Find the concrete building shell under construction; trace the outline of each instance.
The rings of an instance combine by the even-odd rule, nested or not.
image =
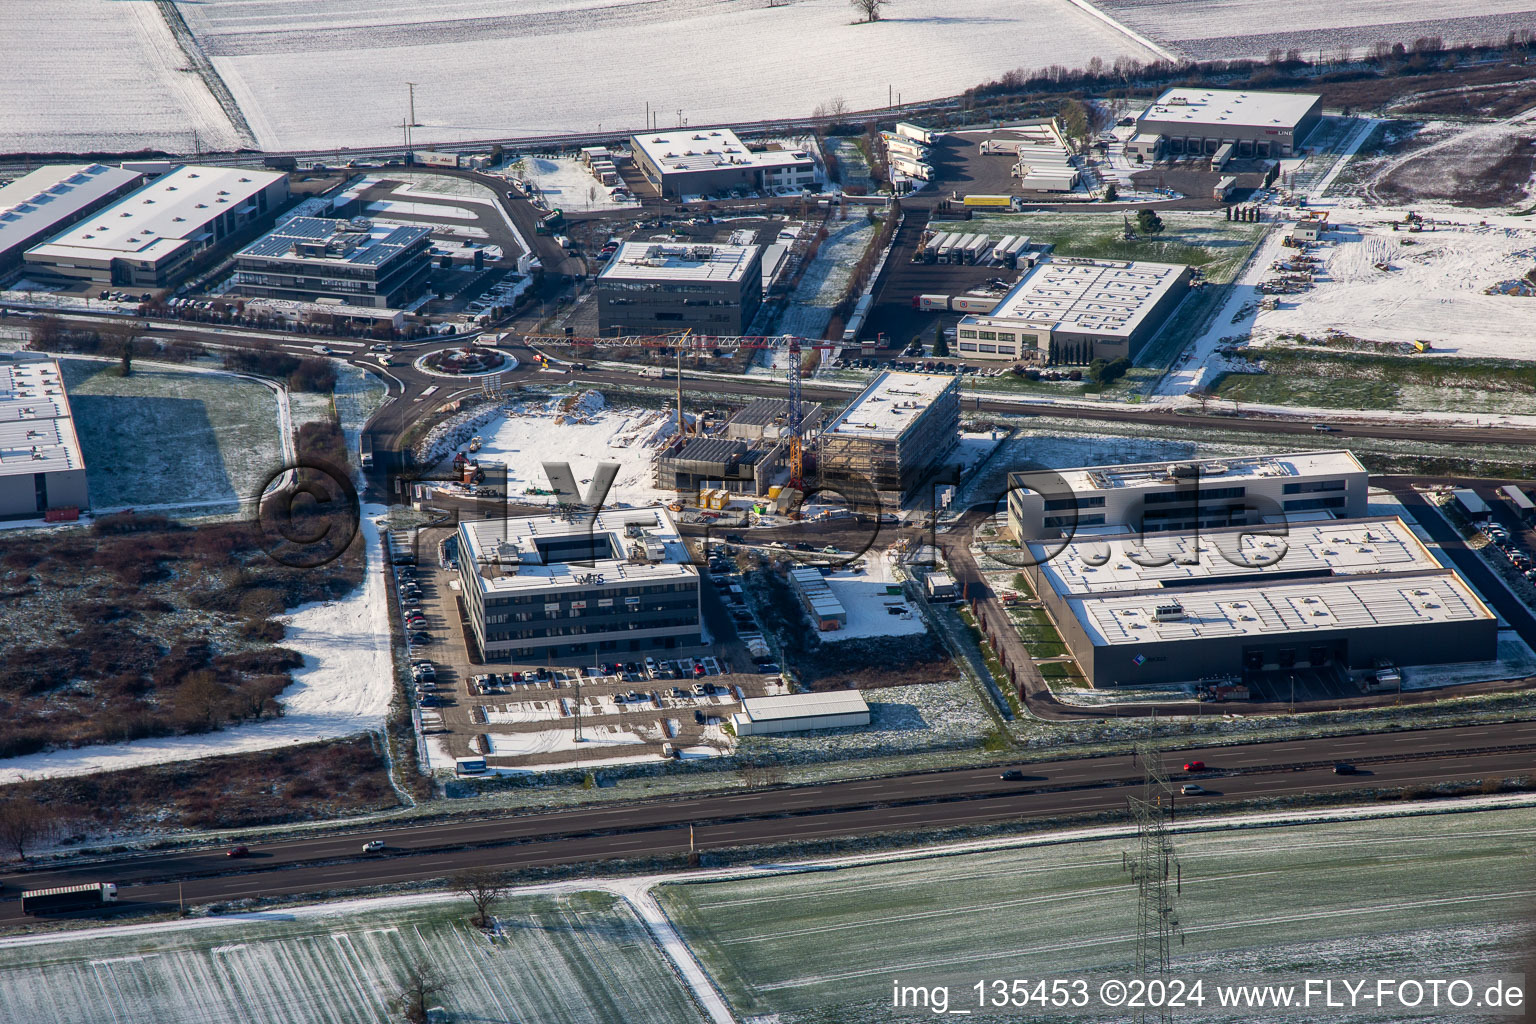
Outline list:
[[[838,492],[851,505],[900,506],[915,495],[918,487],[939,467],[958,442],[960,404],[958,378],[940,375],[885,371],[878,375],[820,435],[820,483],[836,492],[844,484],[848,490]]]

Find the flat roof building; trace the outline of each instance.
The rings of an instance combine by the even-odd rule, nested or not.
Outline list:
[[[1067,543],[1033,542],[1026,546],[1036,563],[1023,569],[1092,686],[1185,682],[1214,677],[1241,677],[1250,684],[1289,673],[1342,682],[1344,669],[1368,669],[1380,662],[1409,665],[1492,660],[1496,653],[1497,619],[1452,569],[1445,568],[1397,516],[1306,523],[1270,534],[1243,527],[1141,537],[1109,528],[1085,532]]]
[[[345,220],[302,216],[291,218],[236,254],[234,290],[246,296],[307,302],[330,300],[356,306],[395,308],[409,304],[425,289],[431,268],[430,230],[419,226],[388,226],[363,218]]]
[[[858,507],[872,506],[892,511],[917,494],[918,487],[940,466],[959,441],[959,378],[946,375],[903,372],[884,370],[819,434],[820,483],[839,493],[848,504]]]
[[[699,244],[630,242],[623,244],[600,273],[596,283],[600,332],[605,335],[669,333],[691,328],[695,334],[710,336],[737,336],[744,334],[762,302],[761,247],[756,245]]]
[[[58,361],[23,357],[0,360],[0,518],[35,518],[54,510],[87,508],[89,504],[85,467]]]
[[[750,150],[729,127],[644,133],[631,137],[636,166],[662,197],[702,196],[739,189],[754,191],[780,187],[801,188],[818,184],[821,174],[814,158],[806,148]]]
[[[741,711],[732,716],[731,723],[738,736],[754,735],[864,726],[870,725],[871,716],[867,703],[859,691],[830,691],[819,693],[779,695],[744,699]]]
[[[532,516],[461,523],[458,530],[459,571],[472,630],[487,662],[591,664],[607,655],[624,656],[701,647],[699,575],[666,508],[659,506],[572,516]]]
[[[1213,155],[1230,143],[1236,158],[1290,157],[1321,119],[1321,97],[1315,94],[1177,87],[1167,90],[1137,118],[1136,135],[1127,144],[1127,153],[1150,159],[1165,151],[1172,156],[1191,154]]]
[[[1368,472],[1347,449],[1282,454],[1169,461],[1010,474],[1008,481],[1009,528],[1018,540],[1054,537],[1099,526],[1125,526],[1150,532],[1285,521],[1298,516],[1360,517],[1367,513]]]
[[[47,276],[84,280],[99,284],[150,287],[165,287],[186,270],[194,257],[275,212],[288,199],[288,179],[284,173],[248,169],[182,165],[162,175],[44,243],[27,250],[24,259],[29,270]]]
[[[41,167],[0,188],[0,272],[19,265],[26,250],[133,190],[142,181],[138,172],[97,164],[54,164]]]
[[[1185,295],[1193,274],[1188,266],[1143,262],[1128,262],[1056,257],[1043,259],[1027,271],[989,313],[966,315],[957,327],[957,353],[961,358],[1023,360],[1053,364],[1088,364],[1094,359],[1133,358]]]

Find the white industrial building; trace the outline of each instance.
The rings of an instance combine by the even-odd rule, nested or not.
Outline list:
[[[865,726],[870,724],[870,710],[860,691],[831,691],[819,693],[779,695],[744,699],[741,712],[732,715],[731,724],[738,737],[743,736]]]
[[[1051,472],[1018,473],[1009,475],[1008,518],[1013,537],[1023,541],[1101,526],[1128,526],[1150,532],[1284,521],[1298,517],[1361,517],[1367,512],[1368,472],[1347,449],[1279,454],[1075,468]]]
[[[740,189],[755,191],[780,187],[802,188],[819,184],[821,172],[812,153],[805,148],[751,149],[728,127],[642,133],[631,138],[636,166],[662,196],[672,198],[703,195]]]
[[[41,276],[138,287],[164,287],[185,271],[195,256],[276,212],[289,197],[288,180],[284,173],[248,169],[183,165],[175,168],[25,253],[27,269]]]
[[[595,661],[701,648],[700,577],[666,508],[660,507],[617,509],[570,517],[551,515],[465,522],[458,528],[459,570],[468,618],[485,660],[538,664],[591,664]]]
[[[1230,143],[1232,156],[1239,158],[1290,157],[1321,119],[1321,96],[1313,94],[1180,87],[1168,89],[1137,118],[1136,133],[1126,144],[1127,155],[1151,160],[1165,152],[1169,155],[1213,155]]]
[[[1271,533],[1245,526],[1140,536],[1121,528],[1091,528],[1066,543],[1037,541],[1026,545],[1034,563],[1023,568],[1088,681],[1095,687],[1241,677],[1247,683],[1292,673],[1341,682],[1346,669],[1369,669],[1380,663],[1413,665],[1492,660],[1496,652],[1497,619],[1453,570],[1444,566],[1397,516],[1299,523]]]
[[[54,164],[41,167],[0,188],[0,272],[19,265],[25,251],[134,189],[141,181],[140,173],[101,164]]]
[[[21,357],[16,359],[0,359],[0,518],[35,518],[62,511],[83,509],[89,505],[85,466],[57,360]]]
[[[966,315],[957,326],[957,355],[969,359],[1025,360],[1055,364],[1088,364],[1094,359],[1133,358],[1187,293],[1192,275],[1190,267],[1170,264],[1055,257],[1040,260],[988,313]]]

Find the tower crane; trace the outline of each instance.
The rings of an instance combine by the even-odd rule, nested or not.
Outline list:
[[[787,426],[790,434],[790,488],[804,490],[804,432],[802,398],[803,359],[805,350],[830,350],[836,347],[831,341],[813,341],[793,336],[707,336],[684,332],[662,335],[629,335],[604,337],[557,334],[524,334],[521,339],[530,346],[540,344],[602,348],[622,348],[677,349],[679,356],[678,385],[678,427],[680,435],[684,430],[681,395],[681,356],[686,351],[702,352],[717,349],[732,351],[752,350],[785,351],[789,357]]]

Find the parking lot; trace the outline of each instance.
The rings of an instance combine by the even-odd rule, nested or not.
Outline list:
[[[457,572],[435,562],[436,544],[423,544],[417,564],[395,565],[397,612],[405,626],[413,674],[413,696],[433,770],[453,769],[455,758],[484,756],[492,769],[535,770],[706,756],[730,751],[734,739],[722,728],[746,697],[786,692],[734,579],[734,565],[719,555],[701,581],[701,599],[714,653],[579,666],[487,664],[480,659],[461,610]]]

